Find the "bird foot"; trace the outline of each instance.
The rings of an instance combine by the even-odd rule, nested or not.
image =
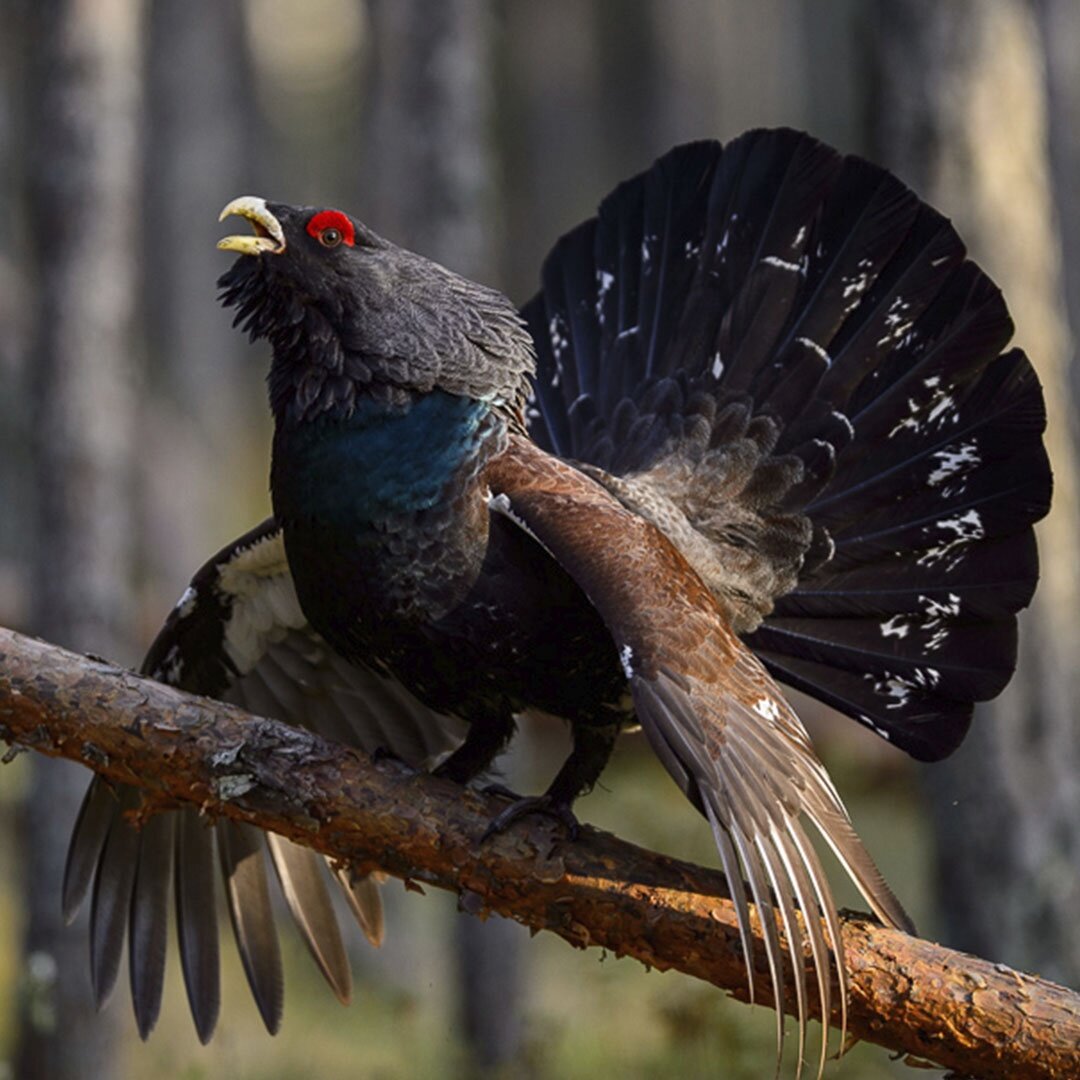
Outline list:
[[[496,782],[491,782],[483,786],[480,790],[484,795],[492,795],[507,799],[513,802],[517,802],[525,798],[504,784]]]
[[[570,840],[576,840],[580,831],[580,823],[568,803],[556,799],[549,795],[518,797],[500,785],[492,785],[495,794],[505,794],[516,800],[492,820],[481,838],[483,842],[504,831],[521,818],[533,814],[539,814],[553,818],[562,823]]]
[[[391,762],[411,774],[417,774],[422,771],[409,763],[393,751],[383,746],[377,746],[371,753],[371,758],[373,763],[378,764],[382,762]]]

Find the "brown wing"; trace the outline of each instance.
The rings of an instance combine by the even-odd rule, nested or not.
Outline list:
[[[782,928],[793,963],[801,1063],[807,1010],[804,934],[812,955],[823,1016],[830,1013],[829,955],[835,956],[844,1010],[846,982],[838,920],[828,881],[802,824],[804,814],[817,827],[880,919],[905,930],[911,923],[858,838],[835,789],[813,751],[805,729],[759,661],[737,640],[725,610],[666,537],[573,467],[515,435],[506,453],[487,468],[493,507],[524,527],[573,576],[607,623],[627,676],[639,721],[657,755],[685,793],[710,822],[738,915],[752,996],[754,987],[748,901],[752,900],[761,915],[771,982],[778,1004],[778,1044],[782,1047],[784,963],[778,927]],[[795,907],[807,915],[800,927]]]

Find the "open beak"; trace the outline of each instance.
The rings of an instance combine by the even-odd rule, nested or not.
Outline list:
[[[285,250],[286,244],[281,225],[274,215],[270,213],[263,198],[254,196],[241,196],[228,203],[219,216],[219,222],[233,215],[243,217],[252,223],[254,235],[232,235],[222,238],[217,245],[218,249],[238,252],[247,255],[255,255],[263,253],[279,254]]]

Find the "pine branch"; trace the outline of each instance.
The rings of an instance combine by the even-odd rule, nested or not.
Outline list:
[[[363,755],[280,723],[251,717],[236,708],[183,693],[119,669],[0,628],[0,735],[16,745],[81,762],[117,781],[138,786],[146,793],[146,814],[184,801],[276,832],[363,869],[381,869],[399,877],[456,892],[463,909],[477,915],[493,912],[559,935],[577,947],[598,946],[662,970],[674,968],[746,999],[746,983],[734,909],[721,874],[646,851],[587,826],[576,843],[565,842],[557,826],[535,817],[480,845],[485,825],[502,803],[430,776],[413,774],[393,761],[372,762]],[[868,916],[846,914],[842,930],[851,976],[849,1031],[855,1036],[984,1080],[1030,1080],[1080,1075],[1080,995],[1054,984],[878,926]],[[769,992],[764,950],[759,939],[756,960],[759,997]]]

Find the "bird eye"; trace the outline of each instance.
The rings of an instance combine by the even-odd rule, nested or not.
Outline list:
[[[356,233],[353,223],[345,214],[335,210],[323,210],[314,214],[307,223],[306,232],[327,248],[333,248],[341,244],[354,247],[356,240]]]

